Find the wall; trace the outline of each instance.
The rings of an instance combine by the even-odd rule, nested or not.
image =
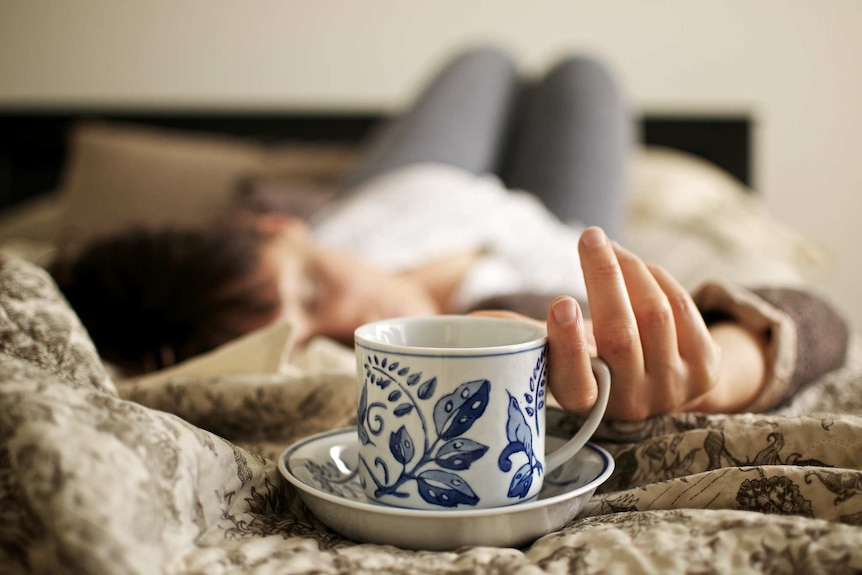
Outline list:
[[[862,302],[856,297],[862,274],[857,251],[862,244],[862,161],[862,3],[858,0],[663,1],[621,0],[438,0],[431,2],[386,0],[148,1],[135,4],[92,0],[61,2],[2,0],[0,7],[0,104],[64,104],[176,106],[217,106],[313,108],[395,109],[406,101],[435,64],[463,44],[490,41],[509,47],[528,71],[538,70],[569,50],[598,54],[616,70],[635,109],[705,112],[750,111],[757,117],[755,181],[773,213],[825,246],[833,254],[833,266],[823,278],[822,289],[861,326]]]

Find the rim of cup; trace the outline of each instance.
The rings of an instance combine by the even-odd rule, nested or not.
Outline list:
[[[432,316],[416,316],[385,319],[364,324],[355,330],[354,339],[357,346],[375,350],[406,354],[433,355],[467,355],[490,354],[494,355],[514,353],[536,348],[547,344],[547,330],[542,326],[518,319],[463,315],[434,315]],[[438,330],[448,326],[447,336],[455,335],[451,330],[471,329],[466,326],[480,326],[497,328],[480,336],[483,341],[491,337],[491,342],[481,345],[448,345],[428,344],[412,345],[402,343],[407,329],[415,329],[418,324]],[[479,334],[460,332],[466,338],[474,337],[479,338]],[[500,330],[504,328],[514,333],[508,334]]]

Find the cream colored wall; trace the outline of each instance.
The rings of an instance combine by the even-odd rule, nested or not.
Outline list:
[[[858,0],[725,0],[721,1],[565,0],[437,0],[428,2],[388,0],[219,0],[123,2],[84,0],[61,2],[2,0],[0,4],[0,105],[16,103],[173,106],[182,105],[395,109],[404,103],[433,66],[461,45],[489,41],[509,47],[527,70],[537,70],[568,51],[598,54],[616,70],[635,109],[706,112],[751,111],[756,117],[756,184],[775,214],[830,249],[835,267],[824,278],[822,288],[862,327],[862,303],[856,298],[862,275],[858,252],[862,247],[862,54],[862,3]]]

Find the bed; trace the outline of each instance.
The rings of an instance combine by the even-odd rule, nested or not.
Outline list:
[[[356,117],[306,119],[289,143],[216,128],[211,117],[200,132],[187,124],[144,128],[142,117],[100,117],[98,122],[71,122],[82,114],[35,114],[6,117],[31,138],[40,131],[23,128],[54,120],[53,136],[69,146],[45,168],[37,148],[28,163],[7,160],[7,182],[32,181],[39,192],[10,194],[0,221],[0,530],[0,570],[4,573],[152,573],[189,574],[266,573],[845,573],[862,571],[862,356],[854,341],[846,365],[820,378],[778,411],[766,414],[661,416],[636,424],[604,424],[593,440],[613,456],[616,469],[574,519],[535,540],[513,547],[467,546],[432,551],[353,541],[328,528],[278,472],[277,459],[287,446],[312,434],[351,426],[356,415],[352,351],[323,338],[292,350],[290,325],[274,324],[178,366],[139,379],[124,378],[102,362],[82,326],[42,267],[54,252],[97,231],[130,224],[128,213],[155,223],[175,217],[191,225],[211,215],[209,211],[235,200],[237,180],[256,182],[297,209],[350,168],[355,158],[354,141],[371,123],[346,136],[332,125],[355,126]],[[813,284],[828,264],[828,253],[769,215],[746,183],[747,168],[734,174],[731,166],[668,147],[668,142],[644,140],[635,153],[627,198],[626,243],[646,258],[664,265],[691,288],[712,275],[744,283]],[[564,437],[578,426],[578,418],[552,409],[548,431]],[[173,198],[168,213],[159,197]],[[68,140],[64,129],[76,126]]]

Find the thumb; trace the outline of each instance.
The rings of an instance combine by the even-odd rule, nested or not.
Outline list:
[[[594,405],[598,395],[598,390],[591,364],[589,341],[584,326],[583,314],[577,302],[571,296],[559,296],[553,300],[548,310],[547,319],[549,353],[548,364],[548,385],[559,404],[568,411],[575,413],[587,412]]]

